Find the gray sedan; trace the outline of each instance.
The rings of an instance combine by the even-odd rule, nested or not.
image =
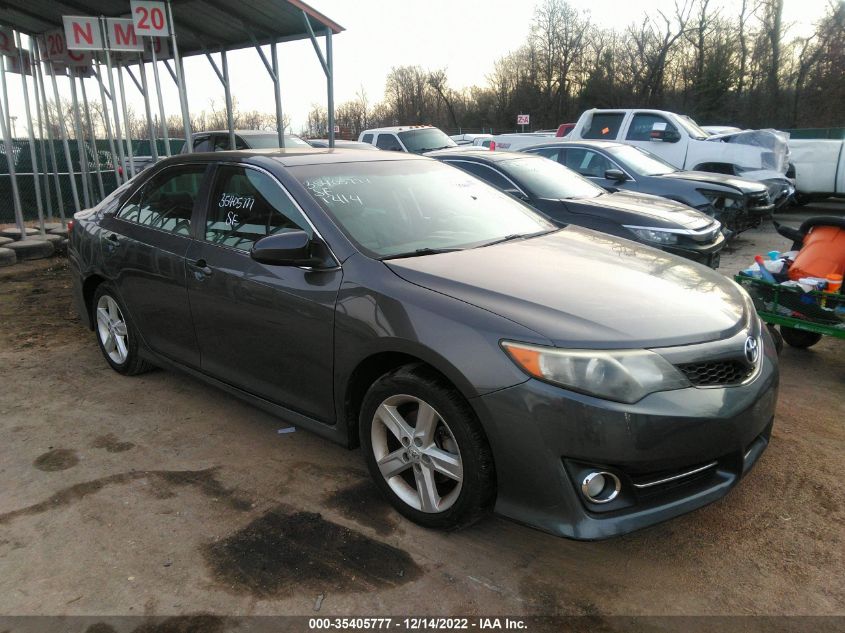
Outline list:
[[[770,217],[775,206],[766,185],[757,181],[713,172],[679,170],[655,155],[641,148],[610,141],[570,141],[534,146],[521,151],[538,154],[559,162],[611,192],[623,190],[660,196],[683,203],[716,218],[733,234],[758,226],[764,218]]]
[[[723,497],[755,463],[770,441],[779,373],[774,348],[747,295],[733,282],[703,266],[639,244],[578,227],[557,228],[520,201],[453,167],[417,155],[349,150],[276,150],[192,154],[164,160],[124,185],[95,208],[75,215],[69,246],[75,304],[111,369],[128,376],[159,366],[184,371],[303,428],[349,447],[360,446],[376,486],[402,515],[426,527],[453,528],[470,524],[489,510],[559,535],[589,540],[613,536],[677,516]]]

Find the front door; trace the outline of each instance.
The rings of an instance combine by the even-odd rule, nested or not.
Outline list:
[[[685,130],[680,130],[661,114],[646,112],[637,112],[633,116],[625,133],[624,143],[639,147],[657,155],[676,167],[680,169],[684,168],[689,140]],[[655,135],[662,139],[657,141]]]
[[[191,242],[192,217],[208,166],[202,162],[168,167],[155,175],[121,207],[115,215],[105,217],[102,222],[101,247],[106,273],[113,278],[134,324],[151,350],[184,364],[199,367],[199,350],[194,332],[188,300],[185,258]]]
[[[188,254],[188,282],[191,310],[201,353],[203,371],[233,386],[326,422],[334,422],[333,389],[333,346],[335,301],[342,277],[342,269],[316,270],[298,267],[265,265],[250,259],[250,249],[257,240],[269,234],[300,229],[313,235],[313,229],[294,200],[275,178],[263,170],[241,165],[223,164],[217,168],[209,198],[200,239],[193,243]]]

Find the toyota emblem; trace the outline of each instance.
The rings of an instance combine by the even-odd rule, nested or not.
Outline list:
[[[749,363],[753,365],[757,362],[759,355],[759,345],[757,339],[750,336],[745,340],[744,350],[745,356]]]

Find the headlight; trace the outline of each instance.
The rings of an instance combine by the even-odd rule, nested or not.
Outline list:
[[[690,383],[680,371],[658,354],[647,350],[568,350],[504,341],[502,346],[514,362],[531,376],[579,392],[618,402],[634,403],[651,393],[689,387]]]
[[[719,210],[742,210],[745,206],[745,200],[743,195],[707,190],[699,190],[700,193],[708,199],[713,207]]]
[[[678,234],[657,228],[639,227],[626,226],[625,227],[641,239],[659,244],[676,244],[678,241]]]

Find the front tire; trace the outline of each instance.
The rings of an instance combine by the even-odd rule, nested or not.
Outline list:
[[[139,335],[127,316],[127,312],[110,284],[104,283],[96,288],[93,299],[92,311],[94,318],[94,328],[99,348],[107,362],[116,372],[129,376],[140,374],[150,370],[154,367],[139,356]]]
[[[398,512],[426,528],[457,529],[474,523],[491,507],[495,496],[495,474],[491,449],[476,416],[464,398],[438,375],[420,364],[400,368],[379,378],[368,390],[361,409],[359,427],[361,443],[368,468],[376,484]]]
[[[806,331],[784,326],[781,326],[781,333],[784,341],[791,346],[797,348],[808,348],[821,341],[822,335],[818,333]]]

